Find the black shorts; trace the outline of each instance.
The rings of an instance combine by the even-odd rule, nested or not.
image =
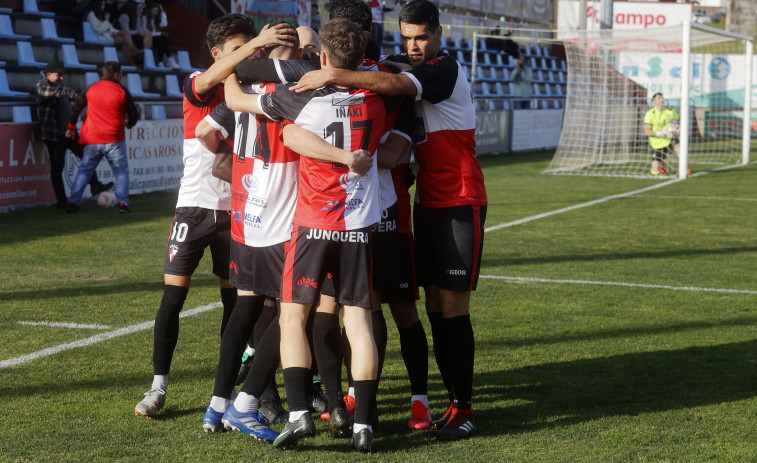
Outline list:
[[[663,161],[667,155],[675,153],[673,150],[675,145],[672,141],[671,144],[664,148],[660,149],[652,149],[653,153],[653,160],[658,161]]]
[[[423,286],[435,285],[444,290],[467,291],[475,290],[480,270],[486,212],[486,206],[473,206],[469,205],[443,208],[428,208],[416,204],[414,210],[416,273],[418,285]]]
[[[398,244],[397,215],[397,209],[396,204],[386,209],[382,210],[381,217],[381,221],[371,227],[372,235],[371,235],[373,271],[372,273],[373,277],[372,284],[374,290],[381,291],[386,291],[395,287],[396,275],[396,269],[398,265],[398,261],[397,248]]]
[[[295,224],[285,260],[281,296],[282,302],[291,302],[309,304],[316,303],[327,274],[331,272],[336,301],[342,305],[370,308],[372,296],[371,279],[371,232],[370,227],[347,231],[332,231],[310,228]]]
[[[196,207],[179,207],[176,211],[169,237],[168,247],[164,262],[164,273],[173,275],[186,276],[192,275],[198,266],[206,247],[210,246],[213,263],[213,273],[223,279],[229,279],[230,249],[230,215],[228,211],[218,211]]]
[[[229,277],[230,283],[239,290],[250,291],[273,298],[279,298],[281,287],[285,253],[288,242],[264,247],[253,247],[231,240],[231,259]]]
[[[391,270],[393,277],[394,286],[381,292],[381,303],[408,302],[413,302],[419,299],[418,285],[416,284],[415,273],[414,246],[413,235],[408,233],[399,233],[397,237],[397,245],[394,251],[396,258],[396,267]],[[374,253],[374,262],[376,257]]]

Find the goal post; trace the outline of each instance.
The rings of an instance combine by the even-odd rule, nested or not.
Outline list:
[[[671,143],[661,153],[664,174],[656,178],[686,177],[689,170],[707,170],[719,165],[749,163],[753,120],[751,104],[753,37],[728,32],[697,24],[685,23],[677,26],[641,29],[559,32],[558,41],[564,45],[567,64],[567,85],[563,127],[558,148],[545,173],[652,178],[651,171],[653,153],[649,137],[644,134],[644,115],[653,107],[652,96],[658,92],[663,94],[666,107],[672,109],[680,120],[677,134],[665,132]]]

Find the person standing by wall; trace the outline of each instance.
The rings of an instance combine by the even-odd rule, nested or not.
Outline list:
[[[66,207],[67,201],[63,179],[66,151],[70,148],[81,159],[82,155],[81,151],[68,144],[79,144],[64,138],[71,109],[71,101],[75,96],[75,91],[63,83],[64,68],[60,63],[52,62],[46,66],[43,77],[36,85],[36,99],[40,132],[40,139],[45,142],[50,160],[51,180],[56,198],[58,208]],[[91,193],[95,195],[112,187],[113,183],[102,185],[94,172],[90,183]]]
[[[526,67],[524,59],[520,58],[517,62],[516,66],[511,75],[511,80],[515,85],[513,107],[515,109],[531,109],[531,103],[530,98],[532,97],[533,93],[532,83],[533,79],[532,71]]]
[[[83,157],[73,183],[66,207],[66,213],[77,213],[84,189],[103,156],[108,160],[116,180],[116,193],[119,212],[124,213],[132,212],[129,206],[129,182],[128,161],[125,140],[125,126],[129,128],[135,126],[139,118],[139,112],[130,93],[119,83],[122,77],[120,64],[110,60],[103,67],[103,78],[86,89],[79,97],[73,107],[65,136],[72,141],[76,136],[76,123],[82,111],[87,107],[87,116],[82,126],[79,139],[81,144],[85,145]]]

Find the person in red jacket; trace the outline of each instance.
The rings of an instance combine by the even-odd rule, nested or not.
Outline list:
[[[84,189],[103,156],[108,160],[116,180],[116,193],[119,213],[131,212],[129,205],[129,180],[128,161],[125,140],[125,127],[132,128],[139,120],[139,112],[129,91],[120,84],[121,76],[121,64],[110,60],[103,67],[103,78],[83,91],[73,106],[65,138],[74,139],[76,135],[76,123],[82,111],[87,107],[87,116],[81,128],[79,143],[85,145],[84,153],[72,186],[66,209],[66,213],[74,213],[78,211]]]

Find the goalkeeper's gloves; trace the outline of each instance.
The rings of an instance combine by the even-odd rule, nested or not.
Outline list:
[[[656,133],[655,131],[655,136],[658,137],[662,138],[666,138],[666,134],[662,131],[657,131]]]

